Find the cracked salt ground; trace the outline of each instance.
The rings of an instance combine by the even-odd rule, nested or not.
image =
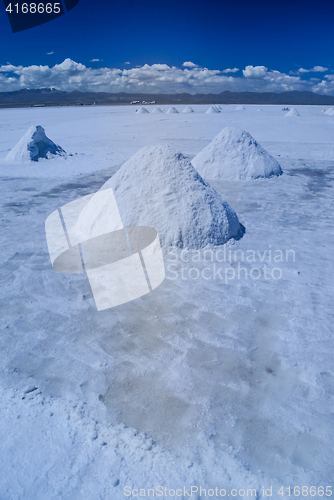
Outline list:
[[[1,426],[0,497],[15,499],[123,499],[125,485],[145,488],[163,485],[171,488],[186,484],[226,488],[255,487],[261,499],[262,485],[300,484],[332,484],[333,442],[332,408],[333,402],[333,265],[331,257],[334,242],[332,182],[331,175],[311,175],[297,169],[330,172],[331,164],[322,160],[282,161],[284,175],[276,179],[210,183],[233,208],[248,232],[237,243],[227,243],[227,250],[253,250],[268,257],[268,249],[295,250],[295,260],[281,262],[281,280],[189,280],[189,270],[194,266],[201,272],[212,265],[209,253],[206,260],[192,262],[193,252],[183,254],[190,262],[183,262],[179,252],[177,262],[178,278],[167,280],[151,294],[117,308],[97,313],[86,277],[56,274],[50,266],[43,227],[46,216],[67,202],[95,191],[105,182],[110,166],[105,161],[100,172],[85,174],[96,166],[84,164],[80,173],[70,159],[69,170],[63,178],[45,177],[22,177],[22,166],[10,181],[1,182],[2,203],[27,204],[19,216],[10,206],[2,207],[0,266],[1,277],[0,396]],[[263,132],[251,130],[251,110],[241,114],[232,112],[233,124],[250,130],[263,144],[270,139],[267,112],[261,113]],[[131,138],[136,130],[132,110],[116,111],[120,121],[115,128],[126,124]],[[151,137],[173,132],[172,114],[169,120],[152,130]],[[184,134],[196,136],[202,118],[198,112],[191,114],[194,124]],[[306,200],[309,181],[316,178],[321,191]],[[241,262],[246,269],[264,266],[258,257],[256,263]],[[306,124],[303,129],[303,136],[312,138],[314,127]],[[238,262],[223,262],[219,266],[237,271]],[[306,106],[301,114],[311,113],[315,124],[320,118]],[[282,113],[278,108],[274,134]],[[105,110],[100,120],[112,120]],[[175,262],[166,255],[166,268]],[[212,124],[212,138],[220,131]],[[41,110],[51,117],[55,110]],[[274,120],[274,106],[270,111],[270,121]],[[58,139],[68,149],[65,138]],[[283,127],[298,127],[287,123]]]

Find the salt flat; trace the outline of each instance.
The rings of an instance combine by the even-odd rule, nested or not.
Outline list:
[[[222,113],[204,114],[209,106],[192,106],[194,113],[182,114],[183,106],[177,106],[179,114],[135,114],[135,107],[77,107],[0,110],[1,247],[0,254],[1,297],[0,424],[0,497],[6,499],[124,499],[124,487],[141,488],[198,486],[223,489],[256,488],[258,498],[264,498],[263,489],[273,486],[273,498],[278,499],[280,486],[333,486],[332,465],[334,461],[333,408],[334,375],[333,370],[334,232],[333,209],[334,155],[334,117],[323,114],[320,107],[296,106],[301,116],[286,117],[280,106],[246,106],[246,111],[236,111],[234,106],[223,106]],[[58,274],[51,266],[46,243],[44,225],[49,214],[66,203],[98,190],[128,158],[144,146],[169,145],[191,159],[227,125],[247,130],[279,162],[285,174],[279,177],[246,181],[207,180],[235,211],[246,232],[242,238],[206,253],[174,251],[165,255],[166,281],[152,293],[116,308],[97,312],[87,278],[83,275]],[[22,164],[5,163],[4,157],[31,126],[42,125],[50,138],[72,155]]]

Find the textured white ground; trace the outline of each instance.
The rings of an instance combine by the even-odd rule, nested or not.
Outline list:
[[[134,107],[91,107],[0,110],[0,180],[1,184],[0,311],[0,500],[121,500],[126,486],[140,490],[160,486],[177,489],[194,485],[225,490],[255,488],[258,498],[264,498],[263,489],[273,486],[273,499],[286,498],[278,494],[280,486],[333,486],[334,440],[333,410],[334,372],[333,366],[334,240],[333,195],[334,172],[334,116],[326,116],[319,107],[296,106],[301,116],[286,117],[280,107],[270,106],[246,106],[246,111],[235,111],[235,106],[224,106],[221,114],[204,114],[209,106],[193,106],[194,114],[134,114]],[[213,262],[172,262],[174,255],[166,258],[167,280],[151,294],[113,309],[97,313],[86,276],[58,274],[51,268],[43,225],[48,215],[62,205],[99,189],[124,161],[145,145],[170,145],[192,159],[226,125],[245,129],[280,162],[285,174],[280,177],[253,181],[214,181],[210,183],[234,209],[247,232],[240,241],[228,245],[228,250],[257,251],[256,263],[240,263],[250,271],[252,267],[263,267],[270,250],[295,251],[295,261],[267,263],[268,269],[280,267],[282,279],[216,279],[189,279],[189,268],[213,270]],[[6,164],[3,159],[31,125],[43,125],[49,138],[74,155],[28,164]],[[237,273],[238,262],[214,263],[230,276]]]

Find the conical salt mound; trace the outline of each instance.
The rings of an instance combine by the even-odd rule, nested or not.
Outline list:
[[[243,105],[239,105],[234,109],[237,111],[245,111],[246,109]]]
[[[146,114],[150,112],[146,109],[147,108],[142,107],[140,107],[137,111],[136,109],[136,114]]]
[[[57,145],[45,135],[45,129],[41,126],[32,126],[21,139],[6,156],[6,160],[16,162],[37,161],[41,158],[49,159],[54,155],[64,155],[65,151],[61,147]]]
[[[190,106],[186,106],[183,110],[182,113],[193,113],[194,111]]]
[[[226,243],[230,238],[240,238],[245,230],[239,222],[235,212],[208,183],[204,181],[185,157],[166,146],[144,147],[133,156],[117,171],[115,175],[104,184],[102,190],[112,188],[124,226],[148,226],[156,229],[159,235],[162,247],[166,249],[173,246],[192,249],[202,248],[208,245],[220,245]],[[93,197],[81,213],[77,224],[79,232],[82,223],[87,235],[87,219],[92,228],[103,211],[103,207],[99,207]]]
[[[178,110],[174,107],[172,107],[168,109],[167,113],[170,114],[174,114],[178,113]]]
[[[330,108],[325,111],[324,110],[324,114],[329,115],[330,115],[330,116],[334,114],[334,108],[332,107]]]
[[[207,114],[216,113],[220,113],[220,110],[215,106],[211,106],[205,113]]]
[[[282,174],[281,168],[277,161],[255,141],[249,133],[240,129],[230,127],[226,127],[214,138],[212,142],[193,158],[192,163],[202,177],[210,179],[241,180],[249,180],[263,177],[266,178],[276,175],[277,176]]]
[[[285,116],[300,116],[299,112],[294,108],[293,108],[288,112],[287,112]]]
[[[154,108],[152,111],[152,113],[157,114],[165,113],[164,112],[164,110],[162,108],[158,107]]]

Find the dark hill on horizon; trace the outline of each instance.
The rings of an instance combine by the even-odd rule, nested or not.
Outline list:
[[[157,94],[127,93],[85,92],[77,91],[67,92],[54,89],[22,89],[22,90],[10,92],[0,92],[0,107],[58,106],[89,105],[122,105],[131,104],[132,101],[144,102],[148,103],[154,100],[156,104],[252,104],[264,105],[266,104],[289,105],[334,105],[334,96],[319,94],[307,91],[291,91],[279,93],[269,92],[260,93],[258,92],[235,92],[225,91],[219,94],[198,94],[192,95],[187,93],[175,94]]]

